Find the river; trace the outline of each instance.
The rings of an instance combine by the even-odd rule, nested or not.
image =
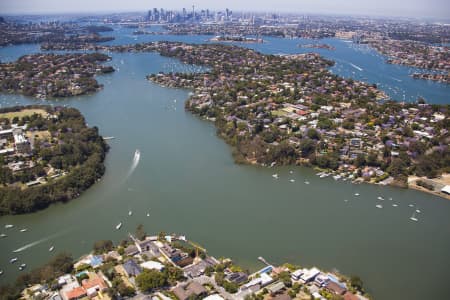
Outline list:
[[[450,298],[450,289],[446,279],[450,258],[450,201],[411,190],[335,181],[331,178],[319,179],[311,169],[297,167],[269,168],[235,165],[229,147],[215,135],[215,126],[184,111],[184,102],[188,95],[186,90],[165,88],[144,80],[146,75],[154,72],[175,70],[196,71],[198,67],[184,65],[154,53],[114,53],[112,63],[118,71],[98,78],[106,87],[97,94],[50,102],[13,95],[0,95],[1,107],[19,104],[52,103],[77,107],[84,115],[90,126],[99,126],[102,136],[114,136],[106,162],[107,171],[103,179],[77,199],[65,204],[54,205],[43,211],[27,215],[0,217],[0,231],[9,236],[0,240],[0,268],[5,272],[0,278],[0,284],[12,281],[19,273],[17,264],[10,264],[9,260],[16,256],[31,269],[45,263],[55,252],[68,251],[77,257],[89,251],[96,240],[103,239],[122,240],[142,222],[149,233],[164,231],[181,233],[205,247],[216,257],[228,256],[251,271],[261,266],[256,257],[261,256],[274,263],[288,262],[328,269],[336,268],[345,274],[361,276],[370,293],[377,299],[411,299]],[[361,67],[363,75],[370,78],[369,65],[376,65],[379,57],[368,50],[357,49],[339,40],[331,40],[354,56],[339,58]],[[268,43],[250,47],[265,47],[268,53],[301,52],[296,46],[300,41],[271,39]],[[25,53],[39,51],[33,44],[0,48],[0,59],[4,61],[14,59]],[[205,37],[141,36],[142,40],[169,39],[202,42]],[[432,102],[449,103],[447,86],[439,84],[440,90],[424,96],[441,95]],[[142,153],[134,172],[130,172],[136,148]],[[421,209],[417,223],[409,219],[415,209]],[[135,38],[130,35],[114,43],[132,42]],[[31,244],[28,248],[18,254],[11,251]],[[390,74],[395,77],[407,82],[407,75]],[[4,230],[4,224],[13,224],[14,228]],[[121,230],[114,230],[119,221],[123,223]],[[406,68],[384,64],[383,68]],[[273,179],[272,173],[279,173],[280,179]],[[49,246],[55,246],[54,252],[48,252]],[[28,232],[19,232],[20,228],[28,228]],[[340,73],[351,69],[342,67]],[[383,209],[375,208],[381,202]],[[290,44],[283,48],[279,43]],[[376,200],[381,195],[385,201]],[[340,55],[337,48],[333,55]]]

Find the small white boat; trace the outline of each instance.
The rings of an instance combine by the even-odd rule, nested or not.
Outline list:
[[[344,202],[348,202],[348,199],[344,199]]]
[[[305,181],[304,184],[308,184],[307,185],[311,183],[309,181]]]
[[[295,179],[290,179],[290,182],[293,183],[295,182]]]
[[[376,198],[379,200],[383,201],[386,200],[382,197],[380,196]]]
[[[4,226],[6,230],[7,229],[14,227],[14,225],[10,224],[8,224]]]
[[[20,232],[25,232],[29,229],[25,228],[23,229],[21,229]]]
[[[0,270],[0,276],[4,273],[3,270]]]
[[[15,263],[18,259],[19,258],[15,257],[11,259],[10,258],[10,263]]]
[[[129,217],[130,216],[132,215],[132,211],[130,210],[128,213]]]
[[[417,214],[418,213],[421,213],[421,210],[420,209],[416,209]]]
[[[291,174],[293,174],[293,171],[291,170],[288,172]]]
[[[333,176],[334,181],[335,180],[337,180],[341,179],[341,176],[340,175],[337,175]]]
[[[147,213],[146,216],[149,217],[150,215],[151,214]]]
[[[273,174],[272,177],[276,179],[280,178],[279,177],[279,175],[277,174]]]
[[[382,208],[384,207],[380,204],[379,204],[377,205],[376,206],[376,207],[381,209]]]
[[[120,224],[116,225],[116,230],[119,230],[121,228],[122,224],[123,223],[118,223]]]
[[[20,271],[24,270],[26,267],[26,263],[25,265],[24,263],[20,265],[19,268]]]
[[[398,205],[396,204],[392,204],[393,207],[398,207]]]
[[[49,248],[49,252],[52,252],[54,250],[54,246],[52,246]]]
[[[414,205],[413,204],[409,204],[409,207],[414,207]]]
[[[394,198],[390,197],[389,200],[392,201],[393,199]]]
[[[354,196],[359,196],[360,194],[359,193],[355,193]]]
[[[414,212],[412,216],[411,215],[410,220],[417,222],[418,220],[416,217],[416,212]]]
[[[8,236],[7,235],[2,233],[1,235],[0,233],[0,238],[4,238]]]

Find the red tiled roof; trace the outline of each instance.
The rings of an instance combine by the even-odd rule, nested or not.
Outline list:
[[[346,292],[344,295],[344,300],[360,300],[358,299],[360,298],[355,295],[349,292]]]
[[[82,287],[78,287],[71,290],[66,293],[66,296],[68,300],[75,299],[77,299],[83,296],[86,296],[87,294],[84,288]]]
[[[84,289],[88,290],[88,289],[93,287],[98,286],[102,289],[106,289],[107,287],[107,286],[103,279],[97,275],[96,276],[92,278],[87,280],[83,280],[82,285]]]

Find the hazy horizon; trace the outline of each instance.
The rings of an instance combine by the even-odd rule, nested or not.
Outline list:
[[[155,7],[159,8],[179,10],[183,8],[192,9],[192,4],[198,9],[224,10],[226,8],[237,11],[271,12],[299,14],[356,15],[414,18],[450,19],[450,1],[440,0],[430,0],[426,2],[419,0],[411,0],[406,4],[398,3],[388,0],[378,0],[377,2],[365,0],[336,0],[331,3],[325,0],[280,0],[276,1],[276,7],[272,7],[274,2],[269,0],[251,1],[246,2],[231,0],[225,5],[204,0],[198,0],[190,3],[178,0],[153,1],[137,0],[120,1],[96,0],[80,0],[72,2],[53,0],[0,0],[0,8],[3,14],[13,15],[24,14],[78,14],[146,11]]]

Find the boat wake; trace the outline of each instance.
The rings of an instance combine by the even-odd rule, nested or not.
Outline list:
[[[140,161],[140,150],[138,149],[137,148],[134,154],[133,160],[130,168],[125,179],[125,180],[129,178],[135,170],[137,167]]]
[[[65,231],[60,232],[49,236],[39,240],[32,242],[21,247],[15,250],[13,250],[14,253],[18,253],[35,246],[49,240],[62,235],[68,231],[69,230],[65,230]]]
[[[352,63],[350,63],[351,66],[359,71],[363,71],[364,70],[360,67]]]

